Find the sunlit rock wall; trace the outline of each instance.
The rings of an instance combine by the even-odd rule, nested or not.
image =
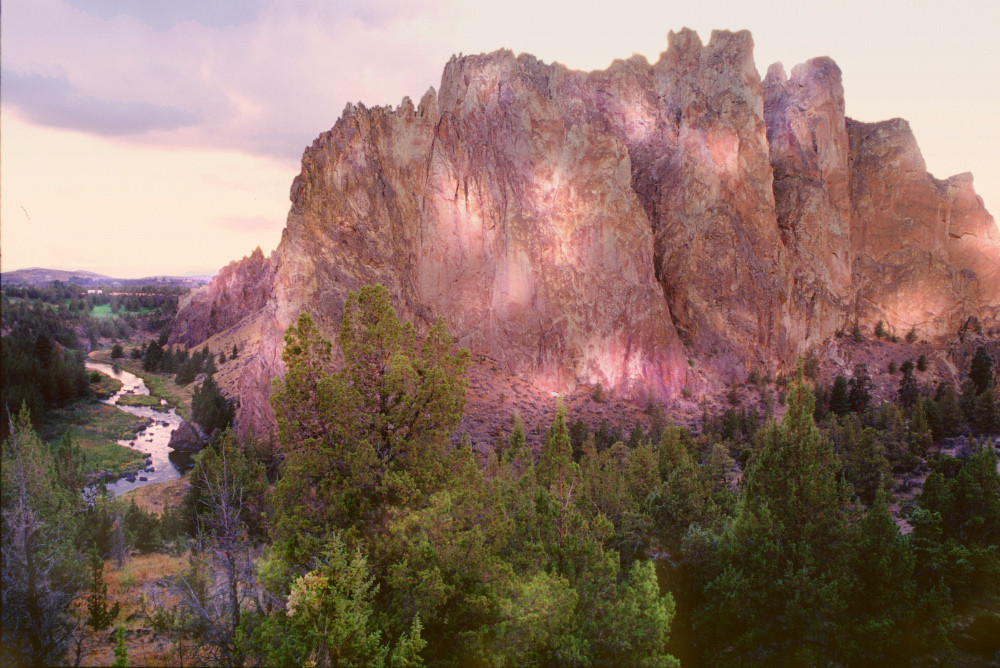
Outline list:
[[[585,73],[507,51],[455,58],[446,65],[438,93],[431,88],[416,107],[408,98],[397,108],[348,105],[338,121],[306,150],[291,192],[292,205],[280,246],[266,261],[259,252],[226,269],[180,313],[171,339],[192,343],[223,328],[245,329],[256,349],[239,377],[240,422],[262,428],[273,418],[266,403],[272,377],[281,374],[282,331],[303,309],[309,311],[329,338],[336,339],[347,293],[371,282],[386,285],[401,316],[424,330],[439,316],[475,359],[557,393],[599,383],[633,399],[671,396],[685,386],[706,389],[744,378],[753,368],[774,372],[790,368],[798,354],[858,320],[866,328],[881,319],[901,335],[915,327],[922,338],[947,337],[972,315],[988,326],[1000,326],[1000,236],[966,174],[940,181],[929,175],[905,121],[864,124],[846,118],[840,70],[830,58],[815,58],[790,70],[773,64],[763,82],[755,68],[750,33],[714,32],[706,45],[690,29],[669,35],[668,48],[653,65],[640,56],[614,62],[607,70]]]

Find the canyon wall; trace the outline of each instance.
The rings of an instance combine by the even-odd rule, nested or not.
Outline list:
[[[668,48],[654,65],[637,55],[590,74],[505,51],[451,59],[444,69],[439,91],[429,90],[416,106],[407,98],[397,109],[349,104],[336,124],[306,150],[291,192],[292,205],[279,248],[266,260],[259,251],[224,270],[179,313],[170,340],[194,345],[221,331],[245,329],[254,343],[238,385],[241,425],[266,426],[270,377],[281,374],[281,333],[302,309],[309,311],[326,335],[335,340],[347,292],[376,281],[388,287],[400,316],[425,329],[439,316],[474,359],[556,393],[597,384],[640,401],[742,380],[752,368],[774,373],[788,368],[800,353],[856,322],[870,329],[878,319],[902,334],[913,328],[924,338],[946,337],[972,316],[989,327],[1000,326],[1000,235],[965,174],[940,182],[928,174],[906,122],[860,123],[846,118],[840,71],[830,58],[818,58],[786,71],[774,64],[762,81],[754,65],[750,33],[715,32],[706,45],[689,29],[669,36]]]

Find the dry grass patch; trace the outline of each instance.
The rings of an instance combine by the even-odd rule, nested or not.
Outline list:
[[[188,555],[175,556],[160,553],[127,557],[121,569],[114,560],[106,560],[104,568],[104,576],[110,601],[118,602],[121,607],[120,615],[110,629],[95,632],[87,626],[81,648],[80,666],[107,666],[114,660],[115,631],[118,627],[125,629],[129,663],[133,666],[167,666],[178,665],[175,644],[170,636],[153,629],[147,618],[155,606],[175,606],[178,598],[171,593],[167,585],[170,578],[184,571],[188,566]],[[82,596],[74,606],[82,621],[86,616],[86,601]]]
[[[185,494],[190,488],[190,483],[188,475],[174,480],[149,484],[134,489],[122,495],[121,499],[126,503],[133,500],[138,507],[144,511],[161,516],[166,507],[179,507]]]

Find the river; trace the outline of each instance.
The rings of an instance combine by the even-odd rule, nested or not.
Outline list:
[[[193,466],[191,454],[173,450],[168,445],[172,432],[179,427],[183,420],[172,408],[165,412],[146,407],[118,405],[118,399],[124,395],[150,395],[149,390],[142,379],[128,372],[103,363],[85,361],[85,367],[89,370],[96,371],[122,382],[122,388],[109,398],[102,401],[130,414],[152,419],[152,423],[132,438],[118,441],[120,445],[148,453],[147,470],[138,471],[134,483],[122,478],[105,486],[117,497],[133,489],[156,482],[163,482],[179,478]]]

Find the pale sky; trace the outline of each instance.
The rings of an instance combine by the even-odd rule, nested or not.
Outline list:
[[[667,32],[690,26],[707,42],[713,29],[751,30],[760,75],[776,60],[790,67],[815,56],[831,56],[842,69],[848,115],[863,122],[902,117],[910,122],[930,172],[939,178],[972,171],[977,191],[996,218],[1000,209],[1000,0],[673,1],[413,0],[4,0],[0,28],[0,251],[3,271],[34,266],[90,270],[120,277],[209,273],[261,246],[267,254],[278,244],[289,206],[288,194],[304,148],[336,121],[347,102],[397,106],[405,95],[417,101],[430,86],[438,87],[443,66],[453,53],[484,53],[503,47],[582,70],[605,69],[612,60],[640,53],[653,63],[667,47]]]

